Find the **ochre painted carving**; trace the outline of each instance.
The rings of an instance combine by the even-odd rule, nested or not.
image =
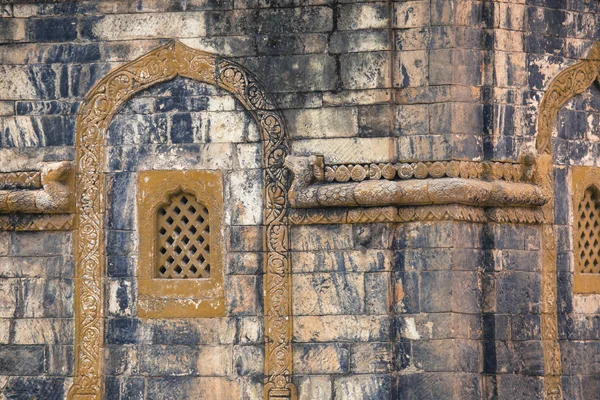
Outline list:
[[[552,156],[552,134],[559,110],[565,103],[591,86],[600,76],[600,42],[596,42],[584,59],[561,72],[550,84],[541,102],[539,112],[536,142],[536,147],[539,155],[537,160],[539,184],[549,200],[542,208],[544,219],[542,236],[542,344],[544,349],[545,393],[545,399],[562,399],[562,387],[561,378],[562,372],[560,352],[558,341],[557,294],[556,259],[556,236],[554,226],[554,170]]]
[[[74,383],[69,392],[69,399],[100,399],[102,394],[103,327],[104,306],[103,277],[104,253],[104,228],[105,192],[104,182],[105,138],[106,130],[113,116],[127,100],[137,93],[154,85],[180,76],[216,85],[232,93],[254,117],[261,133],[262,142],[263,192],[264,209],[263,214],[265,263],[264,267],[265,311],[265,399],[291,399],[297,396],[291,380],[292,362],[291,275],[290,271],[288,222],[286,213],[288,208],[288,174],[282,164],[289,151],[283,119],[280,113],[274,110],[273,101],[258,81],[240,65],[214,55],[192,49],[178,42],[171,42],[111,72],[96,84],[85,97],[78,116],[76,137],[77,169],[77,190],[76,194],[78,221],[75,243],[76,278],[75,283],[75,372]]]
[[[0,190],[0,214],[18,213],[53,214],[67,213],[73,211],[73,184],[74,180],[72,164],[67,161],[63,162],[40,164],[41,171],[40,176],[40,182],[41,190]],[[12,178],[8,176],[5,177],[8,182],[8,187],[11,188],[17,186],[34,186],[37,174],[27,175],[23,178],[22,174],[12,174]]]
[[[7,215],[0,215],[0,231],[68,231],[73,229],[75,216],[72,214],[53,214],[49,215],[31,214],[11,214]]]
[[[400,163],[341,165],[325,165],[323,172],[327,182],[342,182],[386,179],[390,180],[399,179],[405,180],[412,179],[457,178],[495,180],[504,180],[512,182],[527,182],[532,168],[531,164],[524,163],[456,161],[444,161],[409,163],[409,162]]]
[[[139,245],[137,274],[138,278],[138,315],[142,318],[212,317],[225,315],[225,301],[223,283],[223,234],[222,230],[223,208],[223,187],[221,173],[216,171],[144,171],[139,173],[137,202],[138,206],[138,225]],[[187,278],[183,279],[168,279],[164,278]]]
[[[554,126],[559,109],[570,99],[588,89],[600,75],[600,42],[596,42],[586,57],[581,61],[564,70],[553,79],[545,93],[540,105],[536,143],[538,154],[552,154],[552,146],[551,139]]]
[[[583,294],[600,293],[600,168],[588,167],[572,167],[573,211],[574,276],[574,292]]]
[[[312,157],[302,157],[288,156],[285,165],[293,172],[294,176],[289,195],[291,206],[297,208],[346,207],[378,207],[392,205],[402,206],[457,204],[490,207],[514,206],[537,207],[549,201],[539,187],[529,183],[513,182],[497,180],[487,181],[468,178],[441,178],[441,172],[438,179],[424,179],[428,174],[426,164],[422,164],[425,168],[421,179],[394,180],[366,180],[357,182],[337,183],[317,183],[313,173]]]
[[[11,189],[41,189],[41,172],[37,171],[25,171],[23,172],[8,172],[0,173],[0,189],[4,190]]]

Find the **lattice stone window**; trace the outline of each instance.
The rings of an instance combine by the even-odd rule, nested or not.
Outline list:
[[[224,315],[224,300],[222,263],[223,253],[222,216],[223,199],[222,178],[220,172],[208,171],[145,171],[139,173],[138,194],[138,223],[139,245],[138,280],[138,315],[143,318],[170,318],[212,316]]]
[[[573,195],[574,219],[573,223],[574,243],[574,292],[579,293],[600,293],[600,170],[590,167],[573,167],[572,173],[573,179]]]
[[[192,193],[180,192],[171,197],[169,203],[159,207],[157,215],[158,238],[157,249],[157,278],[210,278],[210,222],[208,209],[198,201]]]

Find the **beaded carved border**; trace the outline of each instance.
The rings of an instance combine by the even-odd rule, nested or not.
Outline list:
[[[219,86],[233,94],[254,117],[260,130],[262,142],[264,250],[266,254],[264,267],[265,307],[265,399],[291,399],[296,397],[296,391],[291,381],[292,369],[292,357],[291,280],[289,250],[289,230],[287,218],[289,177],[283,163],[289,151],[283,117],[274,108],[273,100],[254,76],[237,64],[211,54],[192,49],[178,42],[171,42],[113,71],[95,84],[83,101],[77,121],[76,142],[77,175],[76,192],[78,223],[75,239],[75,378],[68,395],[69,399],[100,399],[102,394],[103,325],[104,305],[103,290],[105,189],[104,184],[105,132],[113,116],[127,100],[137,93],[154,85],[180,76]]]
[[[537,163],[540,169],[541,185],[549,198],[549,202],[542,207],[544,218],[542,237],[543,262],[542,271],[542,340],[544,355],[545,399],[562,399],[562,386],[561,379],[562,371],[560,349],[558,342],[556,254],[556,236],[554,224],[554,173],[551,138],[559,110],[568,100],[581,93],[592,85],[600,77],[600,42],[596,42],[585,59],[564,70],[551,82],[542,99],[539,112],[536,142],[536,147],[539,155]]]

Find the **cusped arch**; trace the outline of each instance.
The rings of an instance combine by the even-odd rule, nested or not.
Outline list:
[[[74,382],[68,393],[68,399],[98,399],[102,398],[103,374],[104,300],[103,296],[104,252],[104,216],[105,204],[104,168],[106,131],[113,117],[127,100],[144,89],[179,76],[218,86],[233,94],[253,116],[259,127],[262,145],[264,250],[266,254],[264,267],[265,309],[265,398],[295,398],[295,390],[291,382],[292,368],[291,339],[292,335],[289,242],[287,218],[289,178],[283,164],[289,149],[283,117],[275,108],[272,97],[252,74],[239,64],[218,56],[190,48],[177,41],[172,41],[109,73],[91,88],[82,103],[77,120],[76,141],[76,187],[77,225],[75,231],[75,353]]]

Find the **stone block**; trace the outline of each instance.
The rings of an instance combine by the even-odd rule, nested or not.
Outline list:
[[[391,100],[391,93],[389,89],[370,89],[368,90],[356,90],[328,92],[323,93],[323,104],[330,105],[351,105],[387,103]]]
[[[376,399],[391,398],[391,377],[388,375],[355,375],[353,376],[334,378],[334,398],[353,400],[358,400],[367,398],[372,399]]]
[[[140,321],[136,319],[126,318],[109,318],[106,322],[105,333],[106,339],[106,343],[110,345],[113,344],[119,345],[126,344],[134,344],[138,341],[136,336]]]
[[[457,346],[454,340],[417,340],[412,343],[412,362],[418,369],[428,372],[452,372],[456,371],[457,359]]]
[[[330,108],[291,110],[284,111],[284,115],[290,129],[290,136],[297,139],[316,138],[349,137],[354,137],[358,135],[358,114],[356,108],[350,107],[334,107]]]
[[[85,18],[80,21],[82,38],[90,40],[117,40],[151,38],[170,37],[194,37],[205,36],[207,27],[205,12],[187,12],[185,13],[168,13],[154,14],[150,13],[138,14],[108,14],[100,17],[94,16]]]
[[[512,313],[516,314],[533,313],[540,313],[541,279],[540,274],[515,271],[508,272],[497,274],[496,290],[497,312],[502,313]]]
[[[340,6],[338,10],[339,16],[337,24],[338,30],[382,29],[387,28],[389,19],[389,11],[387,3],[357,3],[355,4],[344,4]]]
[[[259,136],[256,125],[250,114],[244,111],[226,111],[222,112],[209,112],[204,114],[203,118],[208,126],[207,133],[207,141],[212,142],[243,142],[248,139],[252,141],[258,140]]]
[[[452,286],[448,284],[452,278],[452,273],[448,271],[425,271],[420,273],[420,307],[422,312],[445,312],[452,311],[452,301],[453,295]]]
[[[14,319],[14,336],[13,343],[29,345],[36,344],[73,344],[74,330],[73,322],[71,319],[51,318],[43,318],[38,319]]]
[[[349,344],[295,344],[293,353],[294,359],[294,372],[300,374],[308,374],[312,375],[319,374],[340,374],[347,373],[349,369],[350,355]]]
[[[361,342],[382,341],[389,340],[389,325],[387,317],[379,316],[339,315],[341,316],[296,316],[293,321],[294,329],[294,342],[298,343],[307,342],[357,341]]]
[[[352,249],[354,246],[352,236],[352,229],[350,225],[306,225],[292,227],[291,232],[291,242],[293,251],[328,250],[337,250]]]
[[[416,223],[400,224],[396,225],[392,235],[392,249],[417,248],[448,248],[453,247],[454,223],[450,222],[438,222],[434,223],[428,222],[414,222]]]
[[[412,272],[394,272],[392,276],[392,288],[394,296],[393,309],[399,313],[420,313],[419,284],[419,274]]]
[[[398,269],[401,269],[407,271],[425,271],[448,270],[452,268],[452,249],[446,248],[434,248],[412,249],[409,248],[405,250],[395,252],[394,262]]]
[[[228,251],[248,251],[261,252],[263,249],[263,234],[262,227],[252,226],[231,226],[229,229],[229,234],[225,234],[229,238]]]
[[[256,38],[256,43],[258,47],[258,54],[263,55],[279,55],[302,54],[323,53],[327,51],[327,46],[328,38],[326,34],[318,33],[299,33],[293,34],[285,33],[283,34],[271,33],[267,35],[261,35]]]
[[[412,28],[428,26],[430,21],[429,11],[431,6],[425,1],[419,0],[421,1],[411,1],[395,2],[393,6],[394,10],[393,28],[402,28],[400,29]]]
[[[157,377],[148,381],[146,399],[151,400],[165,399],[165,392],[174,398],[192,398],[200,400],[239,399],[242,391],[241,382],[235,379],[224,377]]]
[[[236,319],[218,318],[204,318],[192,320],[151,320],[139,327],[144,330],[137,334],[138,342],[168,345],[213,345],[233,343],[237,333],[236,323]],[[250,337],[250,328],[243,330],[244,334]]]
[[[2,18],[0,21],[0,43],[7,43],[24,40],[26,35],[25,25],[25,21],[21,19],[14,19]]]
[[[332,394],[332,382],[331,377],[327,375],[321,376],[300,376],[297,378],[298,398],[301,400],[311,400],[316,399],[329,400],[333,399]]]
[[[262,282],[257,280],[256,276],[242,275],[232,275],[226,278],[226,286],[230,289],[226,298],[228,315],[256,315],[262,313]]]
[[[428,53],[424,50],[411,50],[409,51],[403,51],[401,57],[400,52],[396,52],[394,56],[393,73],[393,86],[401,88],[427,86],[429,78]]]
[[[452,287],[452,307],[454,312],[461,313],[476,314],[480,312],[480,307],[482,300],[483,293],[481,288],[482,284],[478,272],[472,271],[453,271],[451,283]]]
[[[237,317],[237,329],[235,341],[236,343],[245,344],[258,344],[263,343],[263,331],[264,327],[263,318],[259,317],[250,317],[247,316],[243,317]]]
[[[351,349],[350,366],[351,372],[355,374],[368,373],[386,373],[390,371],[392,366],[392,361],[394,357],[389,343],[357,343],[352,345]]]
[[[298,55],[278,56],[247,58],[244,62],[244,66],[257,74],[259,78],[267,87],[272,93],[285,92],[308,91],[316,91],[335,90],[338,79],[335,58],[329,55],[323,54],[310,54],[306,55]]]
[[[136,286],[133,280],[126,278],[111,278],[106,283],[106,289],[107,315],[125,317],[133,315],[136,304],[137,291]]]
[[[120,255],[123,256],[132,254],[137,248],[137,239],[132,231],[125,231],[109,230],[106,237],[107,253],[108,256]]]
[[[498,395],[502,398],[509,398],[517,400],[521,400],[537,398],[543,396],[543,378],[539,377],[507,374],[503,374],[498,379]]]
[[[73,373],[74,357],[74,346],[52,345],[48,346],[47,359],[47,366],[48,374],[52,376],[69,376]]]
[[[345,89],[360,89],[389,88],[391,85],[390,79],[391,57],[391,52],[368,52],[366,53],[354,53],[344,54],[340,56],[341,68],[341,78]]]
[[[0,280],[0,299],[3,301],[0,301],[0,318],[10,318],[14,317],[16,311],[17,305],[17,300],[19,296],[20,289],[19,288],[19,281],[15,279],[6,279]]]
[[[10,254],[16,256],[45,256],[71,254],[71,232],[13,232],[11,238]]]
[[[236,167],[243,169],[256,169],[261,167],[260,144],[256,143],[241,143],[235,145],[235,152],[238,164]]]
[[[370,52],[391,50],[387,30],[381,30],[340,31],[332,33],[332,34],[329,40],[329,52],[333,54],[341,54],[353,52]]]
[[[398,375],[394,390],[398,399],[411,399],[436,400],[453,400],[455,389],[454,373],[448,373],[415,372]]]
[[[309,7],[286,8],[274,9],[263,9],[258,12],[257,26],[259,33],[275,33],[280,34],[284,33],[313,32],[328,32],[332,30],[333,24],[333,11],[330,7],[313,6]]]
[[[392,118],[392,108],[388,105],[374,105],[372,106],[367,106],[359,107],[359,136],[364,137],[385,137],[390,136],[390,122]]]
[[[380,271],[387,271],[391,270],[392,260],[390,251],[378,250],[370,250],[366,249],[361,251],[346,250],[340,251],[314,252],[295,251],[291,253],[292,267],[294,274],[298,273],[315,272],[357,272]]]
[[[342,164],[349,163],[378,163],[393,162],[396,158],[395,144],[392,138],[332,138],[330,139],[320,139],[298,140],[294,142],[294,152],[299,155],[323,154],[328,163]]]
[[[7,398],[16,398],[41,399],[50,396],[54,396],[54,398],[64,398],[66,395],[66,388],[71,382],[71,380],[60,377],[36,376],[23,376],[21,377],[12,377],[6,380],[6,383],[3,387],[3,395]]]
[[[262,271],[263,265],[263,257],[262,253],[236,252],[231,252],[226,255],[227,260],[226,265],[226,273],[236,275],[238,274],[243,275],[255,275]]]
[[[226,207],[224,215],[224,220],[234,225],[260,225],[262,221],[262,170],[254,169],[256,170],[249,170],[233,171],[229,176],[229,185],[225,188]]]
[[[24,375],[42,375],[45,371],[45,346],[18,346],[11,345],[7,346],[0,346],[0,373],[3,375],[15,376]]]
[[[246,345],[242,346],[234,346],[233,351],[233,367],[237,375],[242,376],[262,376],[264,369],[264,346],[260,345]],[[228,362],[225,359],[224,362]]]
[[[416,104],[412,105],[398,105],[394,107],[394,118],[393,122],[395,135],[423,135],[429,133],[429,105],[425,104]]]
[[[313,274],[301,274],[295,275],[293,280],[294,306],[294,315],[319,315],[342,314],[347,315],[364,313],[365,303],[364,274],[344,273],[315,273]]]
[[[368,314],[385,314],[389,312],[392,300],[391,299],[390,274],[387,272],[382,272],[380,273],[371,273],[365,274],[365,312]]]
[[[53,17],[55,18],[29,19],[27,22],[27,36],[29,41],[50,42],[65,42],[77,39],[77,25],[78,21],[77,18],[71,17]]]

